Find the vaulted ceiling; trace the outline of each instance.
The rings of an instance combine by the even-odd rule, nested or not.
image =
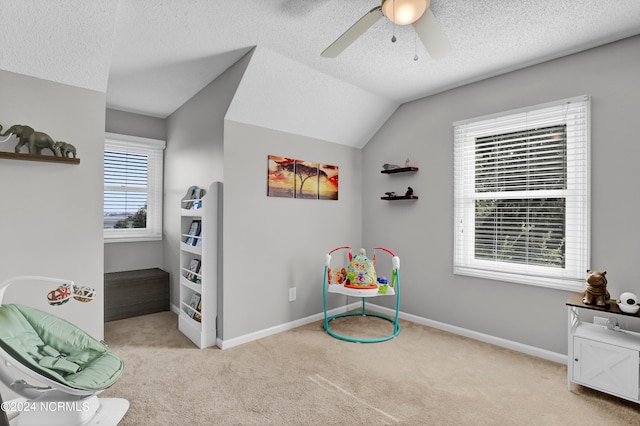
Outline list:
[[[395,26],[386,18],[380,19],[336,58],[321,57],[320,53],[367,12],[380,4],[379,0],[69,0],[62,2],[43,0],[0,0],[3,27],[0,33],[0,69],[99,91],[106,93],[107,107],[165,118],[255,46],[272,53],[268,63],[281,60],[283,71],[295,69],[295,87],[309,86],[313,93],[335,93],[346,85],[380,100],[384,110],[391,110],[399,104],[498,74],[573,53],[640,33],[640,0],[482,0],[432,0],[430,8],[451,46],[451,53],[444,58],[433,59],[417,37],[412,26]]]

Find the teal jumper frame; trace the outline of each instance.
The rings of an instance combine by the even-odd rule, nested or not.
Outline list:
[[[387,341],[397,336],[400,332],[399,316],[400,296],[400,277],[399,258],[391,251],[385,248],[378,247],[373,250],[381,250],[392,256],[395,278],[395,284],[393,288],[396,297],[395,312],[394,317],[368,311],[366,308],[366,298],[371,297],[384,296],[381,294],[375,293],[365,296],[361,296],[362,302],[361,309],[357,311],[328,316],[327,311],[328,273],[332,253],[344,249],[352,250],[350,246],[342,246],[331,250],[326,256],[326,260],[324,269],[323,290],[324,314],[324,329],[331,336],[345,341],[357,343],[377,343]],[[363,316],[380,318],[393,323],[393,329],[392,333],[384,337],[372,339],[357,338],[344,336],[330,329],[330,322],[337,318],[348,317],[352,316]],[[354,296],[347,291],[343,292],[338,290],[331,292]]]

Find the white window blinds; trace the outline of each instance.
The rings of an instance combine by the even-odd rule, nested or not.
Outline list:
[[[105,140],[104,159],[104,234],[106,242],[155,240],[162,238],[162,186],[164,141],[113,134],[107,133]]]
[[[455,217],[454,242],[454,273],[571,290],[581,290],[589,260],[589,98],[584,96],[520,110],[454,123],[454,213]]]

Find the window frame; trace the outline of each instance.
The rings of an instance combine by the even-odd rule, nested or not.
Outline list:
[[[124,228],[116,229],[103,227],[104,243],[112,243],[162,240],[163,226],[163,159],[166,142],[162,140],[105,132],[104,151],[110,150],[137,153],[148,154],[147,177],[147,228]],[[105,206],[104,193],[109,187],[104,183],[103,198],[103,215]],[[103,178],[105,164],[103,155]]]
[[[454,247],[453,274],[573,291],[581,291],[584,285],[584,275],[590,260],[590,100],[586,95],[452,123],[454,127]],[[534,114],[543,110],[561,107],[568,111],[573,103],[584,109],[586,123],[578,125],[572,114],[549,121],[543,125],[567,124],[567,142],[567,189],[562,190],[502,191],[501,197],[495,197],[495,192],[475,192],[475,167],[460,165],[466,160],[475,165],[475,141],[477,137],[499,134],[505,130],[504,125],[520,114]],[[479,199],[519,199],[552,198],[565,198],[565,252],[571,256],[565,256],[565,267],[561,268],[486,260],[475,258],[475,201]],[[522,130],[540,125],[534,120],[514,130]],[[580,154],[587,158],[576,160]],[[473,150],[470,155],[464,150]],[[468,173],[462,174],[464,167]],[[465,233],[465,228],[473,231]],[[576,131],[584,132],[579,135]]]

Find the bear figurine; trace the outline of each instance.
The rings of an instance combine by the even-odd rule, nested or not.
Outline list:
[[[608,307],[607,301],[610,299],[610,295],[606,288],[607,282],[606,275],[606,271],[597,271],[587,270],[588,275],[586,279],[586,288],[583,293],[583,304],[594,305],[604,307]]]

